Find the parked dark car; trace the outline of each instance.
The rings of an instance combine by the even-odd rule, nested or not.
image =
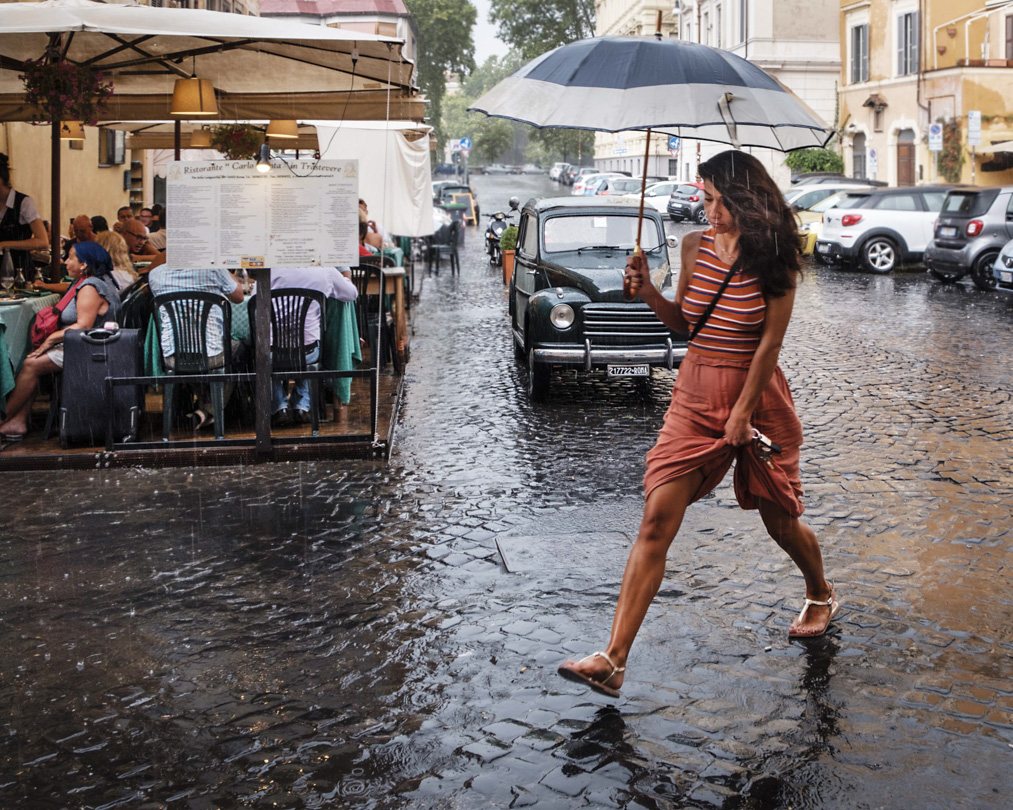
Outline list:
[[[460,183],[456,181],[437,181],[432,183],[433,191],[433,201],[434,205],[439,206],[454,202],[453,197],[456,194],[471,194],[474,202],[474,212],[477,220],[480,216],[480,210],[477,196],[472,188],[468,185]]]
[[[677,186],[670,195],[667,211],[672,221],[677,222],[688,220],[703,224],[708,222],[704,208],[704,202],[703,183],[687,182]]]
[[[515,350],[527,362],[529,395],[536,400],[547,395],[552,366],[568,366],[589,371],[594,368],[606,369],[610,376],[649,377],[654,367],[676,368],[686,353],[685,337],[668,329],[640,299],[627,303],[622,294],[625,261],[635,247],[638,206],[630,203],[607,203],[591,198],[566,197],[528,200],[522,210],[510,292],[509,311]],[[675,290],[667,249],[677,244],[673,237],[666,241],[661,214],[645,209],[641,242],[656,285],[667,297],[674,298]]]
[[[1013,237],[1013,187],[963,187],[950,189],[945,199],[935,226],[933,239],[925,249],[924,261],[930,273],[943,283],[954,283],[970,273],[972,281],[979,289],[990,290],[996,288],[997,280],[992,271],[996,260],[1005,244]]]

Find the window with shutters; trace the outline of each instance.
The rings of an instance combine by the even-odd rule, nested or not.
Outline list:
[[[868,81],[869,75],[869,25],[867,24],[856,25],[851,28],[850,45],[850,83],[854,84]]]
[[[913,74],[918,72],[918,61],[919,55],[918,51],[919,29],[918,22],[919,16],[917,11],[900,14],[897,18],[897,75],[900,76]]]

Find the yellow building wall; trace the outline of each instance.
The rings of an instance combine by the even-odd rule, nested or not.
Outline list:
[[[61,143],[61,172],[60,233],[68,234],[70,219],[80,214],[105,216],[110,223],[114,222],[118,208],[129,203],[129,192],[124,189],[124,171],[130,169],[130,150],[126,151],[127,163],[106,167],[99,167],[99,129],[85,126],[86,139],[82,149],[72,149],[67,141]],[[0,129],[0,150],[9,155],[12,172],[12,183],[17,190],[33,198],[44,220],[51,220],[51,141],[49,125],[35,126],[25,123],[7,122]]]

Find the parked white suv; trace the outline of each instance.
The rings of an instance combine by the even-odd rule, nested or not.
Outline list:
[[[822,233],[815,246],[815,254],[821,262],[859,263],[870,273],[885,274],[904,264],[921,262],[926,247],[933,236],[933,228],[948,190],[949,186],[919,186],[854,192],[846,194],[840,205],[825,212]]]

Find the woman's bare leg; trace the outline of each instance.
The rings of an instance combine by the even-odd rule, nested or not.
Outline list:
[[[783,508],[773,502],[759,499],[759,510],[768,533],[791,558],[803,575],[806,583],[806,598],[821,601],[829,600],[831,589],[825,577],[821,553],[817,539],[811,528],[786,512]],[[792,631],[803,634],[820,632],[827,624],[830,608],[822,606],[811,606],[800,625],[792,624]]]
[[[5,435],[22,434],[27,430],[30,405],[38,384],[39,378],[45,374],[61,370],[48,356],[44,356],[26,359],[16,381],[15,386],[6,403],[7,417],[0,425],[0,432]]]
[[[703,481],[703,472],[695,471],[653,489],[647,499],[639,532],[627,562],[617,603],[609,644],[605,651],[617,667],[624,667],[631,647],[649,607],[663,580],[668,550],[680,527],[686,510]],[[600,681],[607,677],[611,670],[608,662],[598,655],[576,662],[565,662],[566,666]],[[622,673],[618,673],[608,681],[608,686],[618,689],[623,681]]]

